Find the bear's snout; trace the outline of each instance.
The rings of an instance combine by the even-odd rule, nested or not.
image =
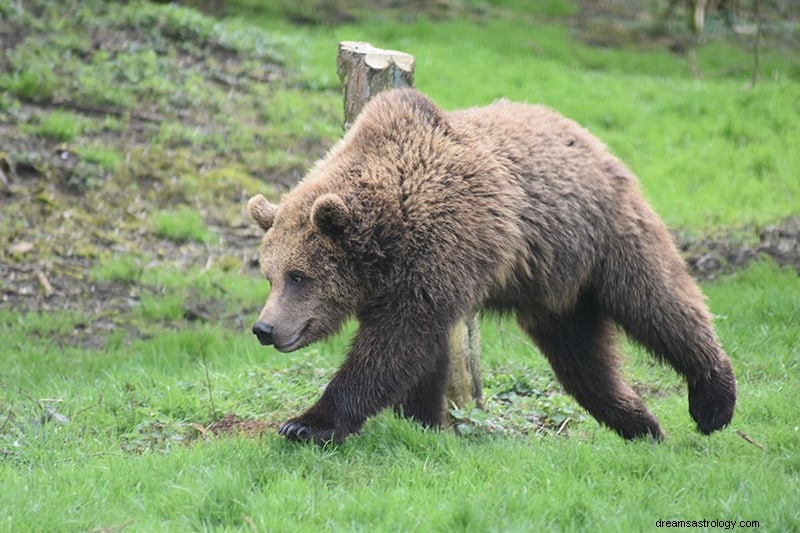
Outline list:
[[[261,344],[266,346],[274,344],[274,328],[270,325],[262,321],[257,321],[254,325],[252,329],[253,334],[256,335],[258,339]]]

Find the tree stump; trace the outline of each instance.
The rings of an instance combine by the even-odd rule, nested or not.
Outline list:
[[[406,53],[375,48],[369,43],[363,42],[345,41],[340,43],[337,59],[337,73],[344,86],[344,129],[347,130],[368,101],[379,92],[393,88],[414,87],[414,57]]]
[[[414,57],[406,53],[376,48],[365,42],[344,41],[340,43],[337,59],[337,72],[344,88],[344,119],[343,128],[347,130],[368,101],[378,93],[393,88],[414,87]],[[460,320],[450,333],[450,375],[443,410],[443,423],[449,427],[453,422],[449,413],[450,408],[463,408],[473,400],[478,406],[482,406],[482,385],[480,371],[480,337],[477,315]]]
[[[480,370],[480,355],[481,349],[478,316],[474,314],[470,319],[460,321],[453,329],[450,335],[450,375],[445,400],[443,420],[448,427],[454,423],[449,413],[450,408],[463,408],[473,400],[478,407],[482,407],[482,384]]]

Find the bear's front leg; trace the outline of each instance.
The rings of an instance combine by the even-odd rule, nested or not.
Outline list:
[[[316,445],[322,445],[330,443],[341,443],[349,434],[359,432],[362,423],[352,422],[348,423],[342,415],[337,416],[329,384],[326,391],[317,403],[304,413],[283,423],[279,429],[279,433],[290,440],[301,442],[313,441]]]
[[[305,442],[312,441],[317,444],[340,443],[349,435],[358,432],[367,418],[407,398],[409,393],[423,377],[436,374],[444,359],[446,368],[448,342],[446,325],[436,334],[429,331],[415,337],[403,336],[401,340],[395,336],[396,332],[405,330],[397,321],[362,321],[360,329],[344,362],[326,388],[321,398],[303,414],[284,423],[279,430],[280,434],[291,440]],[[390,323],[391,332],[384,331]]]

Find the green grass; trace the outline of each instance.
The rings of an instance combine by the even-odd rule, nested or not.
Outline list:
[[[113,149],[104,148],[100,146],[81,146],[75,152],[83,159],[91,163],[96,163],[105,170],[112,171],[124,160],[123,156]]]
[[[800,276],[764,261],[704,287],[723,343],[733,360],[741,393],[733,426],[708,438],[697,435],[687,411],[685,384],[635,346],[625,345],[627,378],[640,389],[668,435],[664,444],[626,443],[598,424],[559,389],[546,362],[510,321],[489,319],[482,323],[485,412],[461,412],[468,436],[431,432],[384,412],[341,446],[322,449],[284,442],[274,426],[311,404],[340,363],[355,325],[329,340],[288,356],[260,346],[247,331],[266,295],[268,285],[256,275],[239,275],[243,257],[219,257],[210,265],[179,266],[160,263],[155,249],[129,253],[100,251],[86,284],[123,284],[131,312],[99,317],[77,312],[23,313],[0,306],[0,531],[163,530],[547,531],[552,530],[650,531],[659,519],[757,519],[761,530],[800,531],[796,502],[800,489],[800,427],[796,418],[800,349]],[[87,0],[66,17],[54,2],[34,22],[47,30],[45,41],[27,40],[7,53],[0,79],[0,118],[17,117],[21,102],[67,102],[126,110],[137,104],[166,116],[146,146],[105,146],[103,137],[83,142],[89,133],[119,134],[128,128],[127,117],[82,122],[64,111],[47,112],[24,127],[49,140],[69,143],[81,160],[100,166],[120,188],[108,197],[126,197],[132,208],[97,203],[126,229],[145,211],[149,231],[174,242],[212,244],[218,239],[200,214],[223,200],[244,203],[243,192],[280,191],[263,180],[300,172],[310,164],[309,145],[315,150],[338,137],[341,97],[334,62],[337,41],[362,39],[417,55],[417,85],[447,109],[484,104],[501,97],[545,103],[588,126],[639,174],[647,196],[671,226],[689,234],[772,222],[800,211],[800,154],[794,144],[800,133],[800,56],[765,50],[761,83],[746,90],[750,56],[740,47],[714,42],[697,50],[701,79],[691,78],[686,59],[661,50],[594,48],[579,43],[566,28],[540,19],[575,13],[574,3],[555,1],[539,3],[534,15],[523,1],[507,2],[481,20],[428,20],[367,17],[354,24],[313,28],[292,26],[272,11],[259,16],[250,0],[228,1],[238,19],[220,23],[181,7],[133,2],[107,13],[104,4]],[[189,69],[176,68],[175,46],[188,47],[200,62],[210,42],[244,53],[232,72],[211,60],[203,64],[221,79],[241,83],[240,70],[260,74],[264,63],[288,65],[280,82],[256,83],[240,92],[214,92]],[[272,425],[261,438],[203,438],[207,424],[230,412]],[[112,56],[91,46],[87,31],[126,29],[148,35],[154,49],[116,50]],[[80,343],[85,329],[97,319],[111,320],[114,328],[90,348]],[[222,322],[186,319],[186,310],[196,302],[215,309]],[[204,111],[183,122],[169,113],[192,101]],[[138,196],[159,195],[159,209],[142,209]],[[0,15],[15,14],[19,3],[0,0]],[[539,432],[529,415],[563,431]],[[91,239],[116,243],[109,226]],[[464,6],[483,9],[485,2],[469,0]],[[228,221],[241,224],[241,206]],[[21,232],[25,219],[8,221]],[[131,189],[138,177],[146,186]]]
[[[420,19],[411,24],[375,16],[357,24],[329,27],[298,28],[271,14],[262,15],[248,7],[248,0],[231,1],[234,9],[273,32],[299,35],[299,64],[314,86],[332,92],[331,98],[340,101],[339,83],[334,66],[337,43],[343,40],[367,40],[380,47],[406,51],[416,56],[416,86],[448,110],[485,104],[502,97],[548,105],[588,127],[639,175],[648,198],[671,227],[705,230],[765,223],[800,212],[800,151],[794,149],[793,139],[800,137],[800,121],[792,111],[800,105],[800,62],[783,51],[766,47],[761,82],[753,89],[744,88],[751,75],[752,57],[745,49],[717,41],[696,51],[701,79],[692,78],[687,59],[661,48],[597,48],[577,42],[566,28],[542,22],[520,6],[481,23],[464,20],[437,22]]]
[[[143,258],[137,254],[114,254],[102,259],[95,264],[90,273],[90,278],[97,281],[114,282],[134,282],[140,279],[144,269]]]
[[[664,444],[626,443],[588,417],[578,416],[569,424],[566,437],[522,435],[524,410],[514,413],[504,433],[478,432],[469,437],[425,431],[388,413],[368,422],[362,434],[335,448],[321,449],[284,442],[272,429],[259,439],[197,439],[197,428],[227,412],[277,422],[313,401],[340,358],[346,340],[341,337],[288,356],[261,347],[243,331],[228,331],[212,326],[180,328],[98,352],[59,345],[59,341],[76,323],[67,315],[19,317],[6,309],[0,313],[0,342],[7,347],[0,396],[0,434],[3,529],[63,531],[127,525],[134,529],[312,530],[322,528],[391,531],[420,530],[652,530],[657,519],[717,519],[758,520],[762,530],[793,530],[800,526],[794,507],[800,484],[800,435],[794,398],[800,366],[800,277],[764,262],[706,287],[722,338],[739,376],[740,400],[732,427],[708,438],[696,434],[687,412],[685,388],[671,371],[656,366],[638,350],[631,348],[627,368],[636,386],[661,392],[645,398],[669,434]],[[545,363],[509,322],[483,322],[486,393],[491,398],[520,377],[547,385],[553,378]],[[43,421],[47,409],[67,417],[69,422]],[[568,409],[573,400],[556,392],[560,409]],[[736,432],[743,432],[764,449],[749,443]],[[489,418],[501,414],[490,402]]]
[[[51,99],[54,93],[57,81],[55,75],[50,71],[44,68],[38,68],[35,66],[30,69],[9,74],[0,75],[0,87],[23,98],[35,101],[45,101]]]
[[[54,111],[41,118],[38,124],[32,126],[31,131],[35,134],[54,140],[64,142],[68,142],[73,140],[82,133],[85,127],[85,120],[79,115],[75,113],[66,111]]]
[[[180,243],[192,241],[200,243],[214,243],[219,237],[207,227],[200,213],[186,205],[173,210],[165,210],[154,214],[152,218],[153,231],[159,236]]]

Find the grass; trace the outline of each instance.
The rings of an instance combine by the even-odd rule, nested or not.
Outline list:
[[[192,241],[200,243],[214,243],[218,237],[206,225],[200,213],[186,205],[173,210],[165,210],[154,214],[152,219],[153,231],[159,236],[180,243]]]
[[[34,67],[30,70],[20,71],[0,77],[0,87],[23,98],[35,101],[45,101],[51,99],[55,91],[56,78],[53,73],[45,69],[38,69]]]
[[[3,414],[0,506],[6,510],[4,529],[59,531],[128,525],[134,529],[207,529],[308,530],[317,528],[452,531],[556,529],[649,530],[657,519],[716,519],[759,520],[759,529],[791,530],[800,527],[793,502],[800,489],[800,433],[792,394],[800,364],[800,305],[794,296],[800,289],[797,274],[763,263],[706,287],[721,335],[734,361],[740,383],[740,401],[733,427],[707,438],[696,434],[686,411],[685,389],[671,371],[655,366],[636,349],[629,349],[629,372],[638,387],[662,391],[646,399],[670,435],[664,444],[626,443],[585,416],[569,422],[567,437],[537,437],[512,430],[491,434],[479,430],[471,438],[424,431],[387,413],[367,423],[362,434],[335,448],[320,449],[286,443],[271,429],[260,439],[201,439],[196,429],[226,412],[277,422],[312,401],[336,364],[344,347],[342,337],[287,357],[259,346],[243,332],[211,326],[163,330],[150,337],[99,352],[59,345],[59,341],[76,323],[68,316],[18,316],[7,310],[0,312],[0,341],[7,347],[0,405]],[[491,397],[508,388],[508,376],[553,380],[544,362],[509,322],[483,322],[486,393]],[[48,409],[69,419],[64,424],[44,416]],[[562,409],[573,401],[559,392]],[[759,445],[747,443],[740,431]]]
[[[96,163],[105,170],[112,171],[123,161],[123,158],[116,150],[105,148],[101,146],[80,146],[76,152],[81,158],[91,163]]]
[[[33,133],[56,141],[67,142],[74,140],[77,136],[81,134],[85,127],[82,117],[72,112],[60,111],[55,111],[43,117],[38,124],[31,127]]]
[[[502,96],[545,103],[588,126],[639,174],[647,196],[672,227],[691,234],[769,223],[800,212],[799,154],[793,143],[800,135],[798,58],[766,49],[762,83],[745,90],[750,56],[739,47],[715,42],[696,51],[702,78],[691,77],[686,59],[660,50],[592,48],[550,18],[576,12],[572,2],[547,1],[531,13],[523,1],[506,2],[477,21],[367,17],[348,25],[309,28],[289,25],[279,11],[255,12],[252,0],[229,0],[235,18],[221,23],[182,7],[133,2],[110,12],[99,1],[76,2],[70,18],[48,2],[34,23],[46,29],[44,41],[26,40],[6,54],[0,78],[0,121],[17,117],[24,103],[44,103],[48,109],[24,127],[46,141],[70,143],[70,150],[104,172],[93,187],[118,184],[91,207],[112,217],[90,234],[94,262],[85,285],[95,291],[122,285],[124,308],[97,317],[91,311],[23,312],[0,306],[0,531],[136,530],[351,530],[408,531],[653,530],[658,519],[758,520],[757,530],[800,530],[796,502],[800,489],[800,436],[795,399],[800,369],[800,276],[764,261],[704,287],[739,380],[740,399],[732,427],[710,437],[697,435],[687,412],[685,384],[635,346],[625,345],[627,377],[643,394],[669,436],[663,444],[626,443],[588,417],[557,385],[547,364],[509,320],[484,320],[482,328],[486,412],[462,411],[463,436],[427,431],[385,412],[341,446],[321,449],[287,443],[275,433],[277,424],[311,404],[339,364],[354,323],[342,335],[288,356],[260,346],[247,331],[269,289],[257,275],[241,275],[246,257],[217,255],[219,238],[202,217],[215,205],[214,223],[241,224],[244,192],[280,193],[270,178],[301,174],[320,147],[338,138],[341,97],[333,63],[337,41],[361,39],[417,55],[417,85],[447,109],[483,104]],[[114,247],[117,229],[147,233],[208,252],[208,264],[172,265],[161,260],[161,248]],[[207,427],[228,412],[269,426],[260,438],[214,438]],[[53,211],[47,233],[93,220],[56,203],[64,194],[36,190],[35,211]],[[97,50],[89,37],[122,30],[149,37],[150,49]],[[130,112],[143,114],[153,133],[145,145],[127,146]],[[60,101],[121,111],[102,121],[53,106]],[[46,261],[42,242],[27,236],[28,219],[16,216],[5,225],[14,239],[34,241]],[[279,81],[244,84],[248,74],[266,80],[265,63],[286,69]],[[235,65],[206,56],[216,45],[239,54]],[[192,318],[187,310],[213,307],[221,322]],[[98,321],[109,331],[88,345],[84,334]],[[21,3],[0,0],[0,15],[14,14]],[[178,47],[196,63],[177,69]],[[199,77],[196,64],[215,74],[213,83]],[[104,144],[114,134],[124,139],[120,145]],[[173,110],[192,109],[185,121]]]
[[[378,17],[350,25],[304,28],[289,27],[283,19],[248,10],[249,0],[232,1],[249,19],[275,32],[290,32],[301,37],[300,64],[316,86],[336,93],[332,97],[339,101],[339,81],[333,67],[337,42],[344,40],[367,40],[380,47],[405,51],[416,55],[416,86],[448,110],[484,104],[502,97],[548,105],[588,127],[638,174],[649,199],[671,227],[704,230],[759,224],[800,212],[800,152],[793,149],[792,140],[800,135],[800,121],[788,118],[787,110],[796,108],[800,97],[800,62],[768,47],[761,83],[747,90],[752,58],[746,50],[718,42],[697,50],[697,62],[703,78],[692,78],[686,58],[661,49],[626,48],[614,49],[591,47],[576,41],[565,27],[542,22],[520,6],[480,24],[465,20],[429,21],[422,18],[411,24]]]
[[[98,281],[113,282],[135,282],[140,279],[144,268],[142,257],[136,254],[117,254],[106,258],[94,265],[90,273],[91,279]]]

